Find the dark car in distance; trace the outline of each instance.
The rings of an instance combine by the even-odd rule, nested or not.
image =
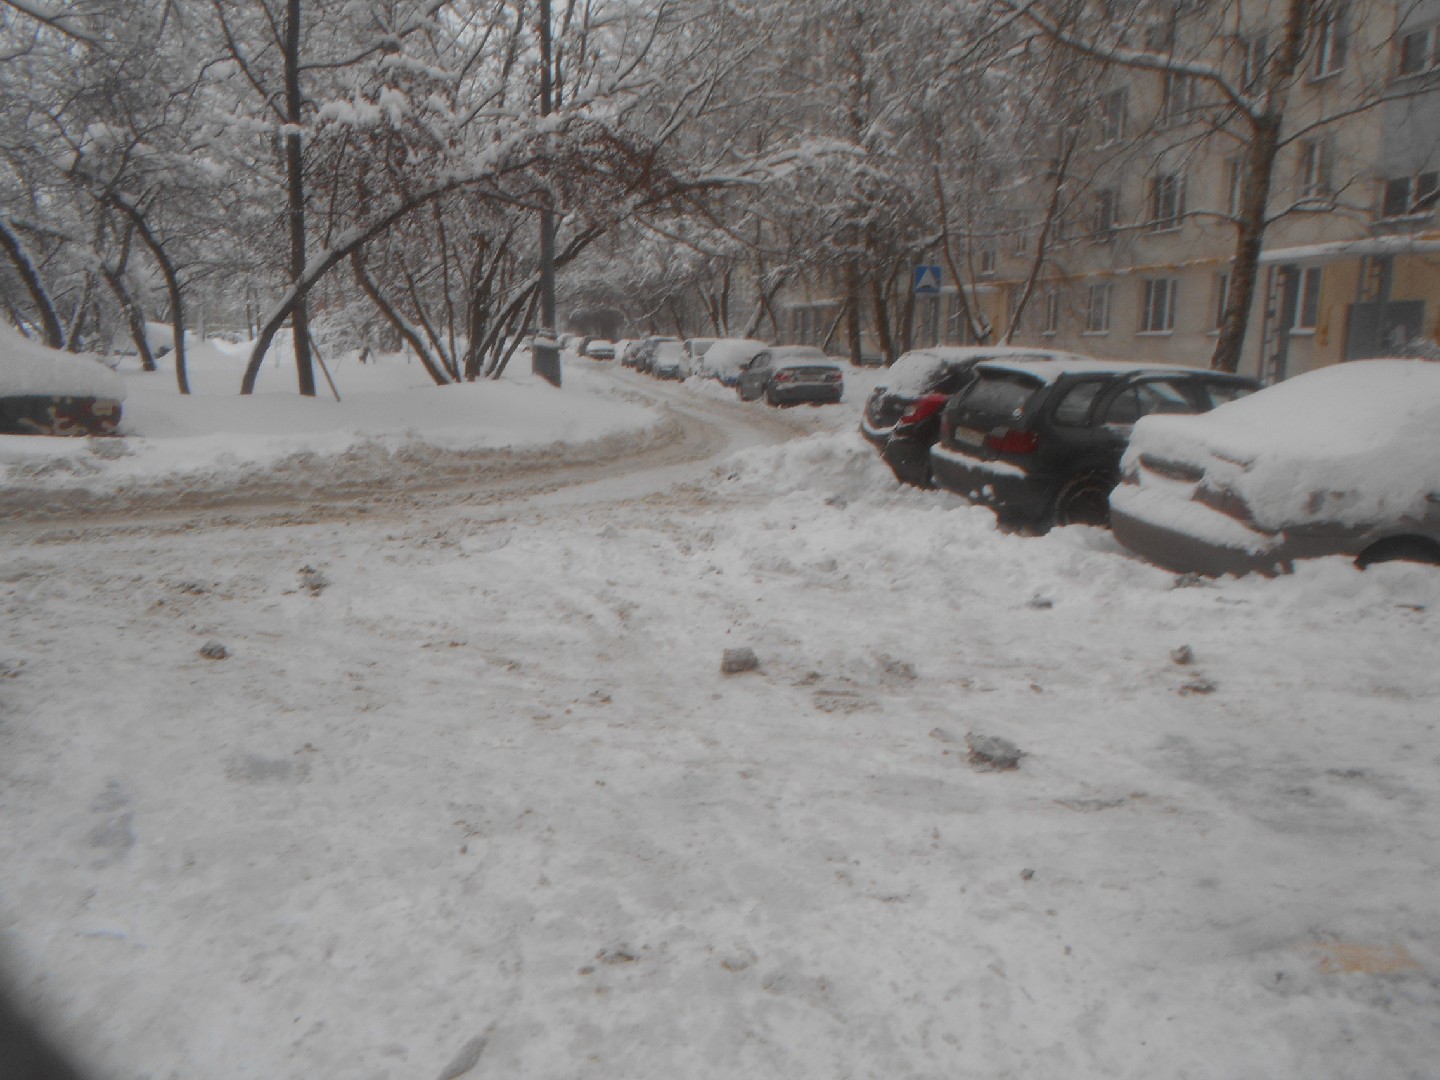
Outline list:
[[[929,454],[935,484],[995,510],[1002,525],[1040,531],[1071,524],[1108,525],[1110,492],[1119,481],[1119,468],[1133,424],[1142,416],[1157,413],[1202,413],[1259,389],[1256,380],[1211,370],[1079,359],[985,361],[975,366],[973,380],[942,409],[940,438]]]
[[[978,346],[970,347],[936,347],[913,350],[902,355],[890,369],[884,382],[877,386],[865,404],[860,425],[861,434],[879,450],[899,481],[923,487],[932,486],[929,452],[939,435],[940,413],[947,400],[971,379],[975,365],[986,360],[1049,360],[1059,358],[1078,359],[1071,354],[1047,350]]]

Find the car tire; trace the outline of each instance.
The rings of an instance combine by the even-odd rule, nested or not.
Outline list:
[[[1422,537],[1393,537],[1371,545],[1356,557],[1355,564],[1361,571],[1377,563],[1395,561],[1405,561],[1440,565],[1440,546]]]
[[[1049,528],[1071,525],[1109,526],[1109,496],[1118,479],[1112,475],[1100,472],[1089,472],[1073,477],[1064,484],[1056,496],[1046,521]]]

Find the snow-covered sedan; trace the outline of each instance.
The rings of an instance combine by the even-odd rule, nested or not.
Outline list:
[[[715,341],[706,349],[696,370],[697,374],[718,380],[723,386],[735,387],[739,374],[755,356],[771,347],[769,343],[755,339],[733,338],[723,338]]]
[[[657,343],[650,354],[646,370],[655,377],[663,380],[668,379],[682,380],[690,374],[689,363],[682,343],[674,339],[666,339]]]
[[[47,348],[8,328],[0,326],[0,435],[44,435],[59,436],[114,435],[120,422],[126,386],[116,374],[95,359]]]
[[[843,372],[839,365],[818,348],[811,346],[785,346],[770,348],[759,353],[738,373],[736,389],[741,400],[753,400],[763,397],[768,404],[777,405],[839,403],[844,395]]]
[[[1122,465],[1122,482],[1111,497],[1111,521],[1117,540],[1153,561],[1175,571],[1208,574],[1285,571],[1297,559],[1337,554],[1353,557],[1360,566],[1395,558],[1440,563],[1440,363],[1415,360],[1364,360],[1312,371],[1201,416],[1149,417],[1138,423]]]

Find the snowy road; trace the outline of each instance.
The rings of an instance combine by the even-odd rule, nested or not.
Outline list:
[[[6,529],[0,563],[0,938],[20,986],[102,1078],[435,1078],[478,1057],[467,1077],[653,1078],[1432,1077],[1440,1046],[1440,753],[1436,740],[1438,575],[1395,563],[1363,575],[1336,561],[1281,579],[1183,588],[1083,528],[1033,540],[995,534],[989,515],[930,493],[900,491],[852,431],[784,437],[841,424],[841,413],[749,409],[615,371],[621,384],[664,399],[689,435],[648,444],[640,469],[610,461],[367,500],[366,514],[337,514],[329,498],[278,513],[215,506],[197,527],[28,522]],[[966,764],[965,735],[1011,738],[1027,753],[1018,772],[979,772]],[[753,646],[761,671],[722,676],[722,649]]]

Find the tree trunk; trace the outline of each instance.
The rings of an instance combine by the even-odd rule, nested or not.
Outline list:
[[[1237,222],[1236,246],[1224,318],[1210,365],[1216,370],[1234,372],[1238,370],[1259,278],[1259,258],[1264,240],[1266,225],[1265,216],[1280,134],[1279,117],[1267,116],[1260,121],[1248,150],[1241,190],[1241,204]]]
[[[300,282],[306,267],[305,188],[302,138],[298,129],[302,119],[302,99],[300,81],[300,52],[302,0],[288,0],[284,39],[284,73],[287,122],[290,128],[284,140],[287,187],[287,219],[289,239],[289,270],[292,287]],[[307,303],[303,293],[295,303],[291,316],[299,393],[313,398],[316,392]]]
[[[12,231],[5,219],[0,219],[0,246],[6,251],[34,304],[41,323],[43,342],[49,347],[58,349],[64,347],[65,335],[58,314],[33,262],[17,234]]]
[[[350,255],[354,276],[361,289],[416,355],[436,385],[446,385],[451,381],[432,356],[419,332],[388,302],[365,270],[362,254],[358,250]]]

